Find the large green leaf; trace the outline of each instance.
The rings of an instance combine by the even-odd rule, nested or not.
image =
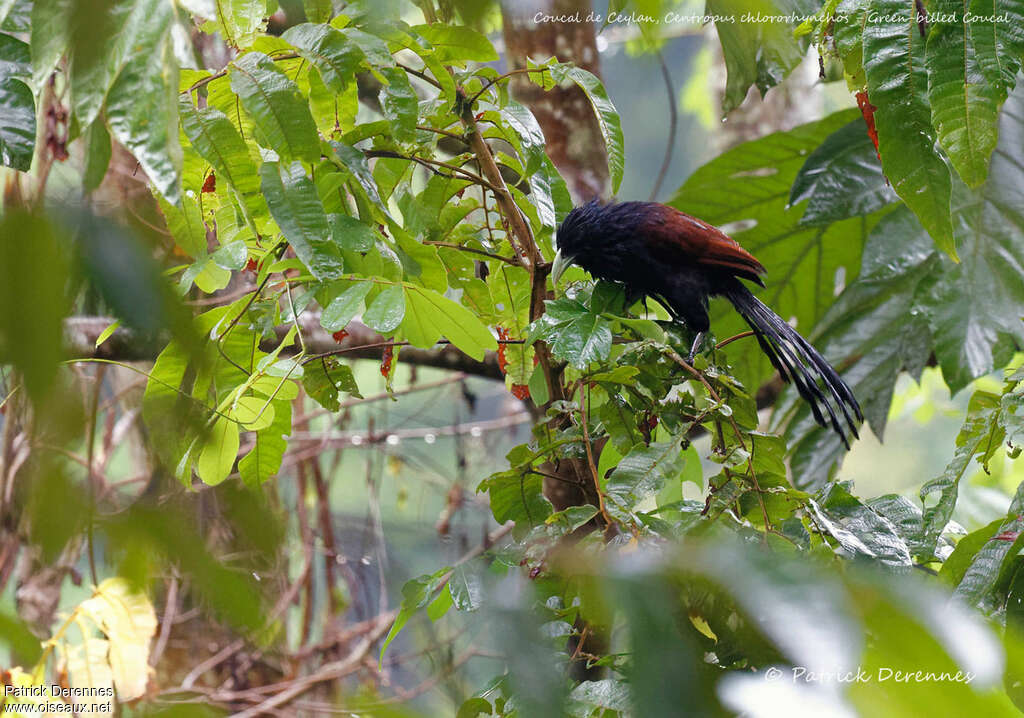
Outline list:
[[[310,270],[314,277],[320,280],[336,279],[341,276],[344,266],[340,248],[334,243],[325,212],[315,187],[303,168],[301,162],[296,161],[291,163],[268,162],[261,165],[262,190],[273,217],[296,254]]]
[[[278,472],[287,446],[286,436],[291,433],[291,402],[284,400],[276,400],[272,402],[273,420],[270,425],[254,433],[252,448],[238,462],[239,473],[243,481],[250,486],[258,486]]]
[[[328,411],[336,412],[340,409],[339,392],[345,392],[357,398],[362,398],[350,366],[342,363],[334,357],[322,357],[304,366],[303,386],[308,395]]]
[[[107,95],[107,119],[113,136],[130,150],[160,193],[172,203],[177,203],[180,195],[182,155],[178,130],[178,66],[174,55],[171,26],[174,9],[170,3],[154,2],[147,16],[136,25],[131,47],[125,58],[124,65],[114,81]]]
[[[843,370],[843,377],[859,401],[865,417],[877,437],[883,437],[895,383],[900,373],[905,371],[918,378],[931,353],[932,339],[926,320],[914,305],[923,282],[943,266],[932,243],[908,209],[902,208],[880,221],[867,240],[861,275],[846,288],[818,324],[815,344],[826,359]],[[787,421],[786,432],[792,453],[791,464],[794,483],[800,488],[819,487],[829,478],[834,467],[846,454],[845,446],[835,432],[816,423],[807,405],[792,391],[776,406],[775,423]]]
[[[569,362],[579,369],[586,368],[590,362],[608,358],[612,344],[612,335],[610,323],[602,317],[600,311],[594,311],[575,298],[567,298],[545,301],[546,312],[529,327],[528,344],[540,339],[547,341],[555,358]]]
[[[803,57],[803,53],[788,27],[784,23],[747,21],[740,20],[747,12],[768,17],[779,16],[779,8],[769,0],[709,0],[706,5],[706,14],[733,18],[733,20],[715,23],[721,45],[727,70],[727,80],[722,109],[723,114],[728,114],[743,102],[751,86],[756,85],[763,96],[768,89],[782,81]]]
[[[613,517],[625,521],[631,520],[631,514],[637,504],[656,494],[665,482],[677,476],[682,468],[682,457],[678,440],[664,442],[652,443],[648,446],[640,445],[632,449],[617,465],[607,480],[606,507]]]
[[[856,216],[867,215],[898,200],[884,176],[874,147],[868,135],[863,119],[857,118],[833,133],[808,157],[792,185],[789,202],[793,205],[808,199],[804,212],[800,224],[826,224]]]
[[[328,25],[306,23],[290,27],[281,37],[297,49],[300,55],[317,68],[325,85],[336,93],[342,93],[349,84],[354,81],[356,72],[365,61],[365,55],[354,42],[341,32]]]
[[[429,349],[443,335],[456,347],[478,361],[482,361],[486,350],[497,350],[497,344],[487,327],[470,310],[432,290],[415,285],[405,284],[405,314],[402,325],[403,333],[413,346]]]
[[[31,91],[25,83],[31,76],[31,58],[29,45],[9,35],[0,34],[0,164],[22,171],[28,171],[31,165],[34,149],[36,128],[34,99]]]
[[[231,121],[218,109],[211,107],[197,109],[186,95],[180,99],[181,125],[195,150],[212,166],[219,181],[226,181],[239,193],[249,210],[257,214],[266,213],[260,196],[260,182],[256,168],[249,154],[246,144]]]
[[[370,302],[362,317],[364,322],[370,327],[383,334],[391,333],[402,323],[406,309],[404,288],[400,285],[394,285],[385,288]]]
[[[208,250],[207,243],[207,228],[202,218],[197,201],[187,196],[182,198],[181,207],[174,206],[162,198],[158,198],[161,212],[164,216],[167,227],[179,248],[188,255],[196,259],[206,256]]]
[[[26,84],[20,80],[10,77],[2,77],[0,81],[0,163],[14,169],[27,172],[31,167],[35,144],[36,125],[35,120],[35,105],[32,92]]]
[[[926,59],[928,74],[928,100],[931,106],[932,122],[938,132],[938,139],[963,181],[972,188],[985,181],[990,156],[996,145],[998,112],[1007,94],[1003,81],[991,82],[982,70],[982,63],[976,52],[972,38],[975,26],[968,16],[969,6],[967,0],[937,0],[931,7],[932,14],[939,19],[933,23],[927,40]]]
[[[919,491],[924,511],[922,536],[923,558],[928,560],[934,552],[937,540],[951,518],[957,501],[959,485],[975,457],[981,465],[986,465],[1005,437],[1005,433],[1000,424],[1000,409],[999,396],[983,391],[979,391],[972,396],[966,420],[956,440],[956,451],[942,475],[924,484]],[[934,504],[928,506],[928,497],[936,493],[940,496]]]
[[[911,554],[908,545],[888,518],[866,505],[850,492],[852,484],[848,482],[827,485],[818,495],[816,501],[817,518],[823,521],[827,530],[847,548],[866,554],[886,565],[911,566]],[[846,541],[852,545],[846,546]]]
[[[466,61],[489,62],[498,60],[498,54],[486,36],[469,27],[437,23],[430,25],[418,25],[411,29],[430,42],[439,61],[449,64],[454,63],[462,64]]]
[[[365,281],[355,283],[331,301],[323,310],[321,316],[321,324],[326,331],[333,333],[345,328],[358,311],[368,293],[373,287],[372,282]]]
[[[798,331],[807,336],[835,300],[837,274],[843,273],[848,283],[858,272],[863,244],[879,217],[877,213],[868,217],[854,218],[819,227],[801,225],[802,205],[787,208],[790,186],[809,155],[827,137],[857,117],[857,110],[846,110],[817,121],[735,147],[696,171],[678,192],[670,204],[716,225],[733,225],[739,228],[730,233],[767,268],[766,285],[759,297],[783,319],[796,318]],[[724,350],[739,379],[755,388],[774,371],[765,355],[751,348],[749,339],[731,344]],[[732,307],[722,302],[712,307],[712,326],[717,336],[724,338],[749,329]]]
[[[98,115],[110,86],[122,68],[130,49],[130,44],[155,10],[153,0],[116,0],[110,3],[99,0],[76,0],[73,5],[70,44],[71,57],[69,67],[72,106],[76,117],[83,125],[91,124]]]
[[[1007,512],[1006,517],[995,532],[974,555],[960,582],[953,595],[970,605],[975,605],[982,602],[995,585],[1007,560],[1017,554],[1024,540],[1024,482],[1018,488]]]
[[[488,491],[491,510],[497,522],[515,521],[521,534],[528,528],[542,523],[552,512],[552,506],[543,493],[543,484],[541,476],[517,470],[510,470],[491,475],[479,485],[477,491]]]
[[[196,469],[201,480],[208,485],[216,485],[224,481],[231,472],[240,446],[239,432],[238,425],[233,421],[223,416],[216,419],[206,438],[198,458]]]
[[[915,214],[940,248],[955,258],[956,252],[950,216],[951,181],[947,165],[934,149],[935,137],[927,96],[928,74],[925,65],[925,43],[917,23],[915,5],[901,0],[871,0],[869,16],[877,18],[877,22],[867,22],[863,34],[863,51],[870,101],[878,108],[874,115],[883,168],[894,189]]]
[[[418,117],[419,101],[415,91],[405,71],[396,67],[385,67],[378,70],[387,82],[381,88],[380,97],[385,116],[390,120],[392,132],[399,141],[411,141],[415,136],[414,132]]]
[[[581,68],[570,66],[554,66],[551,71],[557,82],[567,78],[575,83],[585,94],[593,107],[604,141],[613,193],[618,192],[624,173],[625,152],[623,135],[619,115],[600,80],[593,74]]]
[[[869,0],[841,0],[836,9],[834,24],[835,47],[847,78],[848,86],[853,90],[860,90],[866,84],[863,65],[863,47],[862,36],[866,21]]]
[[[231,88],[255,123],[261,144],[287,159],[298,159],[315,163],[320,158],[320,146],[316,126],[306,100],[301,94],[297,85],[267,56],[258,52],[250,52],[235,60],[230,67]]]
[[[243,49],[249,47],[260,36],[267,26],[267,19],[275,10],[278,3],[274,0],[215,0],[216,14],[204,28],[210,31],[216,30],[230,47]]]
[[[36,88],[41,88],[65,53],[69,43],[69,30],[73,4],[72,0],[34,0],[31,7],[31,35],[30,42],[34,84]]]
[[[974,59],[988,82],[1007,93],[1013,90],[1016,84],[1016,74],[1024,57],[1024,5],[1013,0],[971,0],[969,10],[973,17],[970,26],[970,38],[973,43]]]
[[[1016,349],[1024,347],[1024,325],[1021,308],[1024,304],[1024,193],[1024,168],[1020,161],[1020,149],[1024,143],[1024,84],[1020,82],[1005,104],[1000,119],[1000,139],[991,161],[988,182],[972,193],[961,185],[955,194],[957,243],[961,250],[962,262],[947,269],[935,282],[922,304],[935,337],[935,352],[948,385],[956,392],[974,378],[1006,365]]]
[[[42,398],[53,388],[58,362],[61,358],[62,321],[68,309],[64,294],[68,279],[67,252],[60,245],[52,227],[42,218],[9,209],[0,220],[0,301],[11,310],[0,314],[0,363],[12,365],[21,372],[30,397]]]

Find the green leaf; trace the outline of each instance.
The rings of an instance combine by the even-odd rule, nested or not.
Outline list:
[[[656,494],[666,481],[679,475],[682,468],[680,446],[678,440],[652,443],[648,446],[641,445],[631,450],[618,464],[608,479],[607,486],[607,509],[617,518],[628,521],[637,504]]]
[[[969,605],[976,605],[982,602],[994,587],[1007,560],[1016,555],[1024,541],[1021,536],[1024,531],[1024,482],[1018,488],[1005,518],[995,533],[974,556],[954,592],[954,596]]]
[[[351,367],[332,357],[323,357],[304,366],[303,385],[307,394],[323,407],[331,412],[340,410],[339,392],[344,392],[357,398],[363,398],[359,391]]]
[[[1005,434],[1000,425],[1001,410],[998,396],[979,390],[972,396],[966,420],[956,440],[956,451],[942,475],[924,484],[919,491],[924,510],[922,540],[924,558],[928,560],[935,551],[937,540],[951,518],[957,501],[959,485],[972,461],[977,457],[979,464],[986,465],[992,454],[1002,444]],[[939,499],[929,507],[928,496],[939,493]]]
[[[597,708],[628,713],[633,706],[627,682],[611,679],[603,679],[601,680],[587,680],[577,685],[570,694],[570,700],[579,702],[592,709]]]
[[[780,8],[768,0],[709,0],[705,8],[708,15],[733,16],[735,20],[716,23],[727,70],[727,80],[722,112],[728,114],[742,103],[752,85],[756,85],[763,97],[767,90],[782,81],[803,57],[803,53],[786,25],[774,22],[741,21],[742,16],[746,13],[768,17],[780,15]]]
[[[543,493],[543,484],[540,475],[523,473],[517,470],[511,470],[494,474],[482,481],[477,490],[489,492],[490,507],[496,521],[501,524],[511,520],[516,522],[517,528],[524,531],[533,526],[542,524],[552,512],[552,506]]]
[[[395,330],[402,322],[406,312],[406,292],[402,285],[393,285],[385,288],[370,303],[363,315],[363,320],[368,326],[385,335]]]
[[[31,52],[29,44],[10,35],[0,33],[0,79],[11,77],[22,79],[27,82],[31,80],[32,75]]]
[[[842,367],[842,376],[860,402],[863,412],[875,435],[883,439],[895,383],[902,371],[917,379],[932,353],[932,336],[926,320],[916,306],[921,288],[942,266],[933,243],[907,208],[901,207],[880,221],[868,238],[864,253],[865,263],[858,278],[848,285],[817,324],[815,346],[833,366]],[[786,422],[786,436],[792,452],[791,463],[794,484],[801,489],[821,486],[829,479],[834,467],[848,452],[836,433],[817,424],[809,408],[795,392],[788,392],[777,405],[773,419],[776,424]],[[900,242],[892,242],[893,236],[902,238]]]
[[[381,646],[380,664],[382,667],[384,655],[390,643],[398,634],[411,617],[419,610],[427,606],[451,568],[445,567],[430,575],[423,575],[406,582],[402,589],[403,598],[399,612],[395,620]]]
[[[310,270],[314,277],[322,281],[341,277],[344,268],[341,250],[333,241],[324,209],[313,183],[306,174],[301,163],[296,161],[289,164],[268,161],[261,166],[262,190],[273,217],[296,254]]]
[[[611,351],[612,337],[610,323],[598,313],[594,313],[576,299],[564,298],[545,301],[546,309],[545,314],[530,326],[527,341],[531,343],[540,337],[551,345],[552,354],[558,359],[568,361],[578,368],[583,369],[591,362],[606,359]]]
[[[587,523],[599,513],[598,507],[589,504],[584,506],[572,506],[552,514],[545,519],[546,524],[559,526],[566,534],[574,531]],[[602,458],[604,454],[602,450]]]
[[[291,402],[279,392],[279,399],[271,402],[273,420],[265,427],[255,433],[253,447],[239,461],[238,466],[240,476],[245,484],[252,487],[257,487],[279,472],[284,454],[287,448],[287,437],[292,430]],[[296,386],[293,382],[287,381],[284,386]],[[252,430],[250,426],[245,429]]]
[[[42,87],[65,53],[69,43],[69,28],[74,5],[72,0],[34,0],[31,7],[31,34],[30,43],[33,74],[33,85],[38,88]]]
[[[349,145],[337,142],[331,141],[330,146],[332,147],[334,156],[341,164],[356,180],[361,188],[365,191],[367,198],[387,215],[387,210],[380,196],[376,182],[369,168],[366,156],[359,150]]]
[[[231,47],[243,49],[253,44],[267,28],[267,19],[272,13],[277,4],[274,0],[216,0],[216,11],[215,18],[203,28],[210,32],[215,29],[220,33],[224,41]]]
[[[967,185],[976,188],[986,179],[990,155],[996,146],[998,112],[1008,92],[1001,82],[993,83],[982,72],[981,61],[974,50],[972,38],[974,27],[967,14],[968,9],[966,0],[936,0],[930,11],[937,20],[931,23],[926,48],[926,64],[928,72],[928,100],[931,106],[931,120],[938,133],[938,142],[947,153],[952,164]]]
[[[465,61],[482,62],[491,62],[499,59],[498,55],[490,41],[483,35],[472,28],[441,23],[427,25],[418,25],[411,29],[432,44],[436,56],[440,62],[447,64],[457,63],[462,65]]]
[[[0,363],[13,365],[22,375],[30,398],[41,399],[54,389],[58,363],[62,357],[62,321],[69,308],[64,297],[68,280],[67,247],[62,247],[49,223],[39,217],[28,215],[14,208],[7,208],[0,220],[0,304],[13,310],[0,313]]]
[[[240,431],[259,431],[268,427],[273,423],[275,416],[275,404],[262,397],[244,396],[238,399],[228,412],[228,417],[238,422]]]
[[[467,571],[464,564],[455,567],[452,577],[449,581],[448,586],[455,607],[458,611],[467,612],[477,611],[482,602],[483,587],[480,578],[477,574]]]
[[[970,38],[973,43],[974,59],[989,83],[1007,93],[1013,90],[1016,84],[1016,75],[1024,58],[1024,6],[1016,2],[1003,2],[999,0],[971,0],[969,10],[973,16],[970,28]],[[1003,16],[998,20],[994,20],[998,16]]]
[[[461,704],[455,718],[477,718],[481,715],[492,716],[492,706],[486,699],[479,697],[471,697]]]
[[[112,145],[109,133],[103,118],[97,118],[84,133],[83,138],[86,147],[82,181],[84,191],[88,193],[98,188],[106,174],[112,154]]]
[[[310,112],[308,103],[295,83],[267,56],[258,52],[250,52],[236,59],[230,67],[230,82],[232,91],[237,95],[247,113],[253,118],[261,144],[288,159],[298,159],[313,163],[320,159],[320,144],[315,123]]]
[[[836,49],[847,77],[847,83],[851,91],[860,91],[866,83],[863,65],[863,48],[862,35],[866,22],[866,15],[868,11],[868,0],[842,0],[835,9],[834,34]]]
[[[332,0],[303,0],[303,7],[306,18],[313,23],[326,23],[331,20],[333,13],[333,4]]]
[[[389,120],[395,139],[401,142],[407,142],[415,139],[415,127],[418,119],[419,101],[406,73],[403,69],[395,67],[383,67],[379,71],[386,82],[381,89],[380,98],[385,117]]]
[[[372,282],[359,282],[354,284],[332,300],[323,310],[321,317],[321,324],[327,332],[333,333],[345,328],[358,311],[364,299],[373,287]]]
[[[960,186],[956,194],[956,225],[957,243],[962,249],[962,263],[954,265],[949,264],[921,302],[935,337],[935,352],[948,385],[954,393],[974,379],[1008,363],[1016,347],[1024,347],[1024,329],[1020,308],[1024,303],[1024,259],[1024,170],[1020,162],[1020,148],[1024,142],[1024,87],[1019,85],[1004,105],[1000,121],[1000,139],[989,168],[989,179],[984,186],[970,193]]]
[[[30,168],[34,151],[36,127],[35,116],[35,104],[32,92],[25,83],[31,76],[31,57],[29,45],[7,34],[0,34],[0,164],[27,172]]]
[[[402,326],[403,333],[413,346],[424,348],[432,347],[442,335],[464,353],[479,361],[483,361],[485,350],[497,350],[497,343],[486,326],[470,310],[432,290],[417,286],[405,284],[405,316]]]
[[[219,181],[227,181],[241,196],[252,214],[264,214],[263,204],[259,197],[260,184],[256,168],[249,154],[247,146],[232,122],[220,111],[212,106],[197,110],[187,95],[181,97],[179,106],[182,128],[194,148],[212,167]]]
[[[864,63],[871,103],[878,108],[874,115],[883,169],[896,192],[914,213],[939,247],[955,259],[957,252],[950,219],[950,202],[951,182],[948,168],[934,149],[935,137],[927,96],[928,74],[925,65],[925,44],[916,21],[916,7],[901,0],[871,0],[869,13],[879,21],[866,23],[863,35]]]
[[[328,220],[331,235],[335,244],[345,250],[362,253],[368,252],[373,249],[376,243],[378,236],[374,229],[363,222],[347,215],[333,213],[328,215]]]
[[[281,37],[294,47],[301,56],[317,68],[325,85],[336,93],[342,93],[353,80],[366,58],[362,50],[346,35],[330,26],[305,23],[290,27]]]
[[[180,201],[182,155],[178,130],[178,67],[174,54],[171,27],[174,10],[172,3],[154,2],[150,13],[140,21],[121,70],[108,91],[106,103],[106,116],[112,135],[130,150],[159,192],[173,205]]]
[[[168,229],[178,247],[185,253],[195,259],[199,259],[207,255],[207,227],[203,221],[197,201],[187,196],[182,198],[181,207],[176,207],[161,197],[157,198]]]
[[[438,255],[438,251],[436,247],[424,244],[411,237],[401,226],[393,225],[392,232],[396,242],[395,250],[403,267],[405,279],[413,280],[427,288],[441,292],[446,291],[448,276],[445,267]],[[410,216],[406,213],[405,218],[407,226],[412,224]]]
[[[857,118],[828,136],[822,144],[810,154],[797,175],[790,192],[789,204],[794,205],[804,200],[808,200],[799,224],[824,225],[851,217],[867,215],[897,201],[898,197],[886,180],[863,119]]]
[[[237,424],[226,417],[218,417],[214,423],[207,436],[197,462],[196,469],[201,480],[208,485],[213,486],[221,483],[230,475],[240,446],[239,433]]]
[[[807,336],[835,300],[837,274],[844,274],[848,283],[858,272],[862,248],[867,236],[880,217],[878,213],[866,218],[855,218],[820,227],[801,225],[802,206],[785,207],[791,185],[810,154],[830,135],[860,115],[856,110],[843,110],[824,119],[737,146],[695,171],[669,204],[718,226],[733,225],[743,228],[729,233],[767,268],[766,287],[758,297],[784,319],[796,318],[798,331]],[[729,344],[724,350],[736,377],[748,387],[758,386],[775,371],[765,356],[743,340]],[[719,337],[728,337],[750,329],[729,304],[723,302],[712,305],[712,326]]]
[[[12,77],[0,77],[0,164],[26,173],[31,167],[35,144],[36,127],[34,98],[32,92],[25,83]]]
[[[978,552],[983,548],[998,531],[1004,520],[1000,518],[979,529],[968,534],[959,539],[953,551],[943,562],[938,576],[953,587],[959,585]]]
[[[356,44],[365,55],[370,64],[379,68],[384,67],[395,67],[395,61],[385,43],[378,37],[354,27],[346,27],[340,30],[347,38]]]
[[[92,124],[99,114],[110,86],[123,67],[132,42],[151,16],[159,13],[159,8],[153,7],[158,0],[124,0],[109,2],[98,0],[78,0],[74,3],[70,24],[70,60],[69,67],[72,107],[75,116],[82,125]]]
[[[910,566],[912,562],[910,550],[906,542],[888,518],[869,507],[849,491],[852,485],[849,481],[828,485],[818,497],[819,509],[829,518],[829,525],[835,527],[841,526],[843,532],[856,538],[858,542],[857,551],[865,551],[883,564],[895,566]]]
[[[618,192],[624,173],[625,154],[624,139],[619,114],[609,98],[603,85],[597,77],[582,68],[570,67],[565,74],[585,93],[593,108],[604,140],[613,193]]]

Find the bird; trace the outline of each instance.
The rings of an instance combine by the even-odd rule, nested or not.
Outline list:
[[[858,423],[863,421],[863,413],[852,391],[820,353],[791,326],[757,298],[741,280],[747,280],[764,288],[761,276],[767,272],[760,262],[734,240],[713,225],[666,205],[654,202],[628,201],[603,203],[597,199],[572,209],[556,230],[556,253],[550,269],[554,286],[570,263],[580,266],[595,278],[625,284],[629,304],[650,297],[662,304],[673,318],[697,333],[690,352],[691,363],[709,327],[709,297],[722,296],[730,302],[751,328],[761,348],[784,380],[793,383],[819,425],[834,430],[849,450],[849,435],[858,439]]]

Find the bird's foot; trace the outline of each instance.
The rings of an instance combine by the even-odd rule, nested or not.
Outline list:
[[[688,363],[692,364],[699,348],[704,338],[704,332],[698,332],[694,340],[690,351],[687,359]]]

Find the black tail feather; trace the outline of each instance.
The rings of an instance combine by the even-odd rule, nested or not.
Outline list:
[[[731,302],[751,327],[762,349],[785,381],[791,381],[799,393],[810,406],[815,419],[822,426],[831,426],[849,449],[849,441],[834,408],[839,409],[853,437],[858,438],[857,421],[863,421],[863,416],[858,403],[852,392],[829,363],[801,336],[787,323],[761,302],[737,280],[723,295]]]

